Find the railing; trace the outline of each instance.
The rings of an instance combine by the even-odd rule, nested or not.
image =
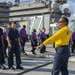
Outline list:
[[[10,10],[5,8],[0,8],[0,12],[8,12]]]
[[[9,19],[5,18],[0,18],[0,21],[9,21]]]
[[[7,13],[0,13],[0,17],[9,17],[9,14]]]
[[[34,0],[22,0],[21,3],[28,3],[31,2],[29,3],[36,1]]]

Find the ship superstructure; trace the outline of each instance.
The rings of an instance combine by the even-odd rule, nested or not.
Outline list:
[[[20,27],[25,24],[27,29],[27,33],[30,34],[32,33],[32,31],[34,28],[37,29],[37,33],[39,33],[39,32],[43,27],[46,28],[46,33],[50,33],[52,34],[56,33],[52,31],[56,30],[54,31],[58,30],[56,29],[57,25],[56,27],[57,24],[56,24],[61,16],[63,15],[68,16],[70,16],[70,13],[67,7],[66,9],[65,7],[64,12],[62,12],[60,7],[65,3],[68,1],[66,0],[54,0],[54,2],[53,2],[50,0],[30,0],[30,2],[26,1],[28,2],[22,3],[21,4],[21,0],[15,0],[15,3],[11,5],[11,7],[9,9],[9,20],[10,22],[14,21],[17,22],[20,26]]]

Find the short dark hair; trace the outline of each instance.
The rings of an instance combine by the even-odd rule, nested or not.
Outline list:
[[[36,29],[33,29],[33,32],[36,32]]]
[[[60,17],[63,18],[65,22],[67,22],[66,26],[67,24],[68,26],[69,21],[67,17]]]
[[[41,29],[46,29],[44,27]]]
[[[11,21],[10,23],[7,24],[10,25],[11,25]]]
[[[12,22],[12,24],[18,24],[16,22]]]
[[[22,26],[26,28],[26,26],[24,25]]]

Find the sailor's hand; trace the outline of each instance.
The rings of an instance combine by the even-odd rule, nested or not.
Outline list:
[[[12,46],[9,42],[8,46],[11,48],[12,48]]]
[[[42,48],[43,46],[43,44],[41,44],[35,48],[37,49],[35,50],[38,50]]]
[[[39,50],[40,48],[40,46],[38,46],[37,45],[36,50]]]
[[[73,42],[72,43],[73,45]]]

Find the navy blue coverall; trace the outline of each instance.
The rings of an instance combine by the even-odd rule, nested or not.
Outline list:
[[[3,48],[2,43],[1,36],[3,35],[3,31],[0,27],[0,65],[3,65],[5,63],[4,56]]]
[[[8,66],[11,67],[12,67],[14,63],[13,62],[13,53],[15,53],[16,58],[16,62],[17,66],[20,66],[21,62],[20,53],[18,40],[19,37],[19,33],[17,29],[15,30],[12,28],[11,28],[8,33],[7,36],[9,37],[11,45],[13,46],[11,47],[9,47],[8,54]]]

